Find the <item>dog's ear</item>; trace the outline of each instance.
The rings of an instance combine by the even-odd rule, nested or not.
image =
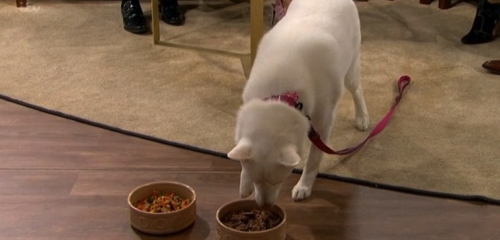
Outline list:
[[[250,140],[244,138],[240,140],[239,140],[236,146],[227,154],[230,159],[242,161],[242,160],[246,160],[250,159],[251,148],[251,144]]]
[[[291,146],[288,146],[284,148],[281,153],[280,163],[286,167],[294,167],[298,165],[300,163],[301,159],[296,150],[295,147]]]

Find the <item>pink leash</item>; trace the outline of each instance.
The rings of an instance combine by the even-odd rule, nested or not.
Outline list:
[[[328,147],[321,139],[319,135],[312,126],[309,133],[309,138],[315,146],[324,152],[328,154],[339,155],[346,155],[354,152],[360,149],[369,139],[374,137],[384,130],[388,124],[398,105],[403,95],[405,88],[410,84],[411,80],[410,76],[403,75],[398,81],[398,94],[395,99],[395,101],[392,106],[390,110],[380,122],[376,126],[365,140],[356,146],[348,148],[338,151],[336,151]]]

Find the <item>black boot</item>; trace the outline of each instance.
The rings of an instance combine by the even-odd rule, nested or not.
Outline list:
[[[121,5],[121,11],[123,19],[124,29],[132,33],[144,33],[148,31],[147,22],[143,13],[139,0],[122,0]]]
[[[172,25],[183,25],[184,23],[185,17],[178,4],[178,0],[160,0],[160,5],[161,19],[166,23]]]
[[[468,34],[464,36],[461,40],[463,44],[479,44],[489,42],[493,40],[494,36],[493,34],[496,26],[500,18],[500,4],[492,4],[485,0],[480,0],[478,6],[472,27]]]

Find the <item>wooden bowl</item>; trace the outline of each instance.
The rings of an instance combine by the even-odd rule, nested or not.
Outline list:
[[[185,229],[194,223],[197,216],[196,205],[196,193],[192,188],[185,184],[177,182],[163,181],[159,182],[154,182],[143,185],[136,188],[129,194],[128,199],[130,219],[130,223],[132,227],[142,232],[155,235],[175,233]],[[191,200],[191,203],[185,208],[171,212],[159,213],[150,213],[138,209],[132,204],[152,194],[153,190],[177,194],[180,198],[187,198]]]
[[[221,240],[284,240],[286,237],[286,213],[283,208],[275,204],[270,210],[271,212],[276,214],[281,217],[282,221],[278,225],[271,229],[260,231],[250,232],[237,230],[227,226],[222,223],[222,219],[229,213],[236,211],[249,211],[255,208],[260,209],[254,199],[242,199],[229,202],[219,208],[216,214],[217,228],[217,239]]]

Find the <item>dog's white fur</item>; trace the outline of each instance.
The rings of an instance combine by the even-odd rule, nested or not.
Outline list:
[[[254,189],[257,203],[262,206],[274,204],[278,197],[282,183],[291,173],[292,169],[300,163],[305,141],[308,141],[307,134],[311,124],[321,136],[323,141],[328,141],[332,129],[337,105],[342,96],[344,87],[353,95],[358,129],[367,130],[369,123],[369,118],[360,82],[360,47],[361,37],[358,11],[353,0],[293,0],[285,17],[264,36],[260,43],[255,61],[243,94],[243,104],[238,112],[236,131],[236,145],[228,154],[229,158],[240,161],[242,166],[240,189],[240,196],[245,198],[251,195]],[[323,153],[312,145],[300,179],[292,191],[292,199],[301,200],[310,196],[312,187],[315,180]],[[267,97],[294,91],[298,92],[304,107],[302,112],[281,102],[261,100]],[[305,115],[312,117],[310,123]]]

